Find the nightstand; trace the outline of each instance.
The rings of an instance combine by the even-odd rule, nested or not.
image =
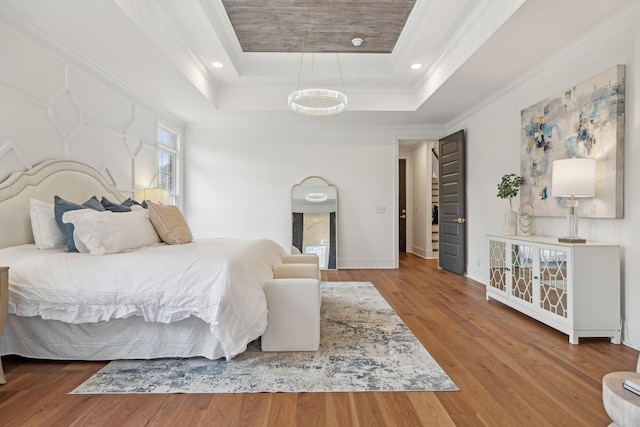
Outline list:
[[[0,267],[0,336],[1,338],[7,316],[8,308],[8,267]],[[2,367],[1,357],[0,360],[0,384],[5,384],[6,382],[5,376]]]

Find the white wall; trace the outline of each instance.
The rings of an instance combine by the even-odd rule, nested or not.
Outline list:
[[[84,67],[66,56],[58,53],[56,47],[46,41],[33,39],[0,21],[0,56],[3,60],[0,69],[0,181],[13,172],[26,170],[43,160],[54,159],[71,159],[89,164],[101,172],[126,194],[134,195],[135,191],[148,186],[155,176],[157,160],[156,147],[156,127],[161,122],[181,133],[183,124],[172,117],[164,116],[96,74],[85,71]]]
[[[187,125],[185,136],[188,143],[185,153],[185,161],[188,166],[185,178],[185,214],[194,234],[198,237],[224,236],[266,237],[274,240],[289,250],[291,243],[290,191],[292,186],[308,176],[317,175],[338,187],[338,268],[394,268],[397,262],[397,139],[414,139],[428,132],[417,130],[378,128],[372,125],[362,126],[336,127],[329,118],[318,118],[313,126],[219,125]]]
[[[522,109],[560,92],[617,64],[626,64],[625,191],[625,206],[624,219],[580,219],[580,235],[596,241],[616,243],[622,246],[622,273],[623,293],[622,312],[624,321],[623,336],[624,342],[640,348],[640,238],[640,168],[636,165],[640,160],[640,117],[640,91],[637,78],[640,65],[640,27],[636,25],[640,17],[640,8],[635,8],[634,13],[621,15],[590,32],[577,42],[531,71],[489,102],[450,125],[449,130],[465,129],[467,142],[468,276],[486,284],[486,233],[501,233],[506,201],[497,198],[497,184],[503,174],[520,171],[519,157],[521,136],[520,113]],[[565,232],[566,224],[562,218],[535,218],[533,232],[540,235],[559,236]],[[515,207],[520,203],[514,199]]]

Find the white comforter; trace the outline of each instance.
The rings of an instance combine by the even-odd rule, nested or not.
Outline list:
[[[267,325],[267,308],[262,283],[272,276],[272,265],[281,262],[282,248],[274,242],[266,239],[203,239],[184,245],[158,245],[126,253],[100,256],[65,252],[61,250],[37,250],[33,244],[0,249],[0,265],[10,265],[9,312],[20,316],[40,316],[44,319],[53,319],[69,323],[87,323],[139,316],[150,322],[172,323],[194,315],[208,323],[213,334],[221,343],[227,360],[242,352],[250,341],[262,335]]]

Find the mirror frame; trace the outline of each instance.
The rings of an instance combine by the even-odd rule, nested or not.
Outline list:
[[[316,187],[321,186],[331,189],[335,196],[335,206],[334,210],[328,213],[335,213],[332,220],[330,214],[329,249],[328,253],[329,259],[328,264],[326,268],[321,265],[321,269],[330,270],[338,270],[338,261],[338,223],[337,219],[338,213],[338,187],[330,183],[325,179],[319,176],[314,175],[305,178],[291,188],[291,219],[292,227],[291,246],[294,247],[294,242],[296,235],[295,226],[296,228],[296,221],[295,214],[301,212],[295,212],[294,209],[296,188],[305,187],[305,183],[316,181],[320,181]],[[332,257],[335,265],[331,265]]]

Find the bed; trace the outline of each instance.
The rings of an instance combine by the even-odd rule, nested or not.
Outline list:
[[[127,199],[96,170],[84,164],[66,160],[51,160],[40,164],[28,171],[14,174],[0,184],[0,217],[3,223],[0,238],[0,265],[9,266],[9,315],[0,343],[0,354],[59,360],[100,360],[181,357],[232,358],[245,350],[248,343],[262,335],[267,325],[267,305],[262,283],[273,277],[272,266],[281,262],[284,251],[276,242],[265,239],[195,239],[191,243],[175,245],[159,243],[131,250],[103,255],[88,253],[69,253],[66,248],[36,249],[30,214],[32,199],[51,203],[55,195],[79,203],[94,196],[120,203]]]

